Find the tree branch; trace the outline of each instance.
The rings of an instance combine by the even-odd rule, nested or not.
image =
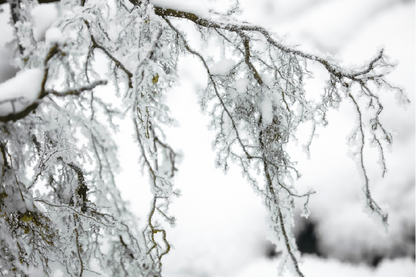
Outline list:
[[[12,121],[14,122],[23,118],[30,114],[31,112],[35,112],[40,103],[39,100],[43,99],[46,95],[52,94],[59,97],[64,97],[69,95],[73,95],[77,96],[81,94],[82,92],[93,89],[99,85],[106,85],[108,81],[104,80],[100,80],[86,86],[76,89],[69,90],[64,92],[58,92],[53,90],[49,91],[45,91],[40,93],[38,98],[37,101],[32,104],[28,106],[23,110],[17,113],[12,113],[5,116],[0,116],[0,122],[6,123],[7,122]]]
[[[366,74],[373,70],[375,63],[382,59],[383,55],[383,49],[380,51],[378,56],[371,61],[365,70],[357,71],[345,72],[336,66],[324,59],[316,55],[306,53],[283,45],[274,40],[269,32],[265,28],[249,24],[218,23],[212,20],[204,19],[193,13],[173,9],[154,6],[154,11],[156,15],[166,18],[167,17],[172,17],[190,20],[191,21],[200,26],[208,28],[224,29],[241,35],[243,31],[257,32],[263,35],[267,42],[284,52],[292,54],[312,61],[316,61],[320,63],[332,74],[340,79],[343,77],[356,82],[360,80],[358,77]],[[60,0],[37,0],[40,4],[56,2]],[[135,5],[141,5],[141,1],[129,1]],[[248,48],[248,41],[245,41],[244,45],[247,52]],[[3,4],[7,2],[6,0],[0,0],[0,4]],[[104,51],[101,47],[97,47]],[[256,78],[258,82],[257,75]],[[130,76],[130,75],[126,72]]]

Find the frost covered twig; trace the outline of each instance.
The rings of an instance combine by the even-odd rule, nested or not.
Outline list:
[[[370,82],[379,87],[388,83],[384,77],[393,66],[387,59],[383,49],[368,64],[356,69],[343,69],[330,59],[303,52],[277,42],[273,34],[263,28],[244,23],[218,22],[213,19],[204,19],[194,14],[165,8],[155,7],[155,13],[162,16],[168,24],[180,37],[185,51],[195,55],[202,63],[208,76],[208,86],[201,100],[202,108],[206,107],[208,102],[217,100],[219,104],[213,104],[210,114],[212,118],[212,126],[219,130],[214,145],[218,150],[218,165],[223,165],[224,170],[228,169],[227,160],[231,159],[242,166],[244,174],[257,191],[257,183],[250,173],[254,160],[272,166],[263,174],[270,174],[278,179],[276,190],[283,189],[291,197],[300,197],[284,183],[291,178],[290,170],[296,170],[290,161],[289,156],[282,147],[288,140],[289,135],[295,132],[298,125],[303,122],[311,121],[314,127],[311,138],[306,146],[307,151],[311,145],[316,126],[320,124],[327,125],[326,112],[329,107],[337,107],[345,97],[352,97],[351,90],[354,85],[359,87],[365,96],[369,98],[371,107],[377,108],[370,129],[381,152],[383,168],[385,168],[383,148],[375,132],[377,128],[382,130],[387,142],[391,143],[391,136],[387,133],[378,119],[382,108],[378,98],[369,88]],[[170,21],[168,17],[185,18],[209,30],[214,30],[224,42],[237,51],[234,57],[238,59],[227,73],[218,75],[211,73],[211,69],[203,55],[190,47],[184,36]],[[320,63],[329,73],[329,81],[320,102],[313,103],[305,99],[303,88],[303,77],[311,74],[306,68],[307,61]],[[383,223],[387,222],[387,215],[379,207],[371,197],[368,179],[363,161],[363,141],[361,151],[361,165],[365,178],[365,192],[368,207],[381,216]],[[257,40],[266,45],[269,58],[260,57],[260,53],[251,49],[256,45]],[[297,274],[301,276],[293,250],[287,242],[286,249],[294,264]],[[238,89],[239,75],[248,79],[245,93]],[[354,100],[360,119],[360,133],[364,141],[363,125],[358,104]],[[284,221],[290,220],[278,215],[282,229],[282,233],[286,233]],[[269,74],[274,75],[275,80],[266,84],[263,80]],[[270,190],[268,195],[263,194],[266,200],[276,197]],[[398,94],[407,102],[402,90],[396,87]],[[311,192],[301,195],[307,197],[305,204],[306,210]],[[292,107],[297,104],[301,106],[300,112],[296,112]],[[255,124],[259,117],[265,119],[259,125]],[[231,90],[237,90],[233,97],[229,97]],[[256,146],[256,136],[263,142]],[[279,203],[275,208],[279,210],[285,204]],[[340,92],[344,90],[348,91],[344,96]],[[270,105],[266,102],[268,98],[272,101]],[[274,183],[270,180],[269,187]],[[269,95],[275,95],[271,100]],[[310,212],[304,211],[305,216]]]
[[[371,195],[369,184],[369,180],[364,162],[364,152],[365,140],[365,136],[363,128],[362,114],[358,104],[354,97],[350,93],[349,95],[350,99],[352,100],[356,108],[358,114],[359,120],[359,125],[358,129],[361,137],[359,153],[359,165],[361,170],[362,170],[365,182],[364,192],[366,197],[367,205],[372,211],[377,213],[382,219],[382,222],[388,227],[388,214],[383,211],[374,200]],[[383,151],[381,155],[384,155]]]

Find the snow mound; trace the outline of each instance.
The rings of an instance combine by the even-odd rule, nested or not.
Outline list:
[[[38,68],[33,69],[25,69],[19,72],[18,72],[16,76],[0,84],[0,116],[5,116],[9,114],[21,112],[27,107],[37,100],[41,89],[41,84],[43,79],[44,71]]]

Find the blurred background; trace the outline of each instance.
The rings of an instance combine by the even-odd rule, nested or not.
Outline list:
[[[312,187],[317,192],[310,201],[311,216],[307,220],[296,214],[296,226],[294,230],[303,259],[301,268],[306,276],[415,276],[415,116],[414,112],[415,88],[415,1],[393,0],[240,0],[243,12],[240,19],[265,27],[286,38],[286,44],[311,52],[335,55],[345,66],[359,65],[373,57],[382,45],[385,49],[385,53],[399,64],[388,80],[404,88],[412,102],[406,110],[398,106],[391,91],[379,91],[384,108],[381,118],[387,129],[395,133],[393,150],[386,153],[388,172],[382,179],[377,149],[368,149],[365,154],[374,199],[389,211],[389,228],[387,233],[378,221],[363,212],[362,183],[353,160],[347,156],[346,138],[357,122],[350,103],[346,102],[328,115],[329,127],[318,128],[311,149],[311,157],[309,161],[301,148],[310,132],[310,126],[302,126],[297,135],[300,142],[291,144],[287,147],[303,176],[295,183],[300,192]],[[214,154],[210,146],[215,134],[207,129],[209,119],[201,113],[197,104],[197,91],[205,87],[206,76],[201,65],[193,57],[185,57],[180,61],[179,74],[180,84],[167,94],[172,116],[179,122],[179,126],[166,129],[168,142],[184,155],[174,182],[182,191],[182,197],[176,199],[171,206],[171,214],[177,218],[176,228],[170,228],[166,222],[168,239],[174,247],[164,259],[164,277],[184,276],[215,277],[277,276],[279,252],[267,239],[266,209],[241,175],[239,168],[233,166],[226,176],[214,166]],[[122,170],[117,178],[123,197],[130,201],[131,208],[143,221],[150,208],[150,193],[146,176],[142,176],[138,168],[138,150],[132,140],[133,130],[129,122],[120,122],[120,132],[114,136],[120,146],[119,154]],[[12,39],[12,30],[7,26],[9,10],[3,4],[0,16],[0,83],[15,75],[16,70],[8,62],[10,54],[4,44]],[[53,3],[38,8],[34,14],[39,23],[36,36],[41,36],[58,14]],[[307,82],[306,92],[321,94],[326,76],[320,66],[310,65],[315,72],[314,79]],[[224,11],[232,3],[222,0],[205,0],[193,1],[179,0],[184,4]],[[196,42],[197,36],[191,25],[180,23],[181,29],[188,32],[188,39]]]

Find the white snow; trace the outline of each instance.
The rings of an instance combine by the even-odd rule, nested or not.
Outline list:
[[[4,116],[12,113],[16,113],[21,111],[34,102],[38,98],[40,91],[44,73],[42,69],[36,68],[34,69],[28,69],[18,72],[16,76],[0,84],[0,116]]]
[[[230,71],[235,65],[235,61],[234,61],[231,59],[224,59],[214,64],[210,67],[210,70],[211,74],[218,75],[227,75]]]
[[[248,79],[244,78],[240,78],[235,81],[234,86],[239,93],[243,93],[246,92],[248,86],[250,81]]]
[[[270,99],[266,96],[264,96],[262,100],[261,107],[261,111],[264,123],[266,124],[270,124],[272,122],[273,118],[273,112],[272,103]]]
[[[6,49],[6,44],[10,42],[13,38],[13,29],[8,23],[10,19],[9,17],[10,13],[10,9],[8,4],[0,6],[2,7],[4,13],[0,13],[0,20],[0,34],[1,32],[0,39],[0,83],[14,76],[17,70],[9,64],[10,58],[10,54],[8,49]]]
[[[46,31],[45,37],[45,41],[47,45],[52,45],[56,43],[63,43],[65,40],[63,35],[60,29],[56,28],[57,27],[52,27]]]
[[[392,260],[384,260],[376,269],[372,269],[363,264],[353,265],[349,263],[343,263],[334,259],[325,259],[312,255],[305,255],[303,258],[303,262],[300,266],[305,276],[319,276],[324,277],[335,276],[344,277],[348,276],[363,277],[387,277],[391,276],[410,277],[414,276],[415,272],[414,263],[411,258],[403,258]],[[245,277],[258,276],[267,277],[278,276],[276,265],[278,263],[277,259],[272,260],[263,258],[259,258],[246,265],[234,276],[237,277]],[[288,277],[293,276],[287,272],[282,277]]]
[[[34,21],[34,26],[33,31],[34,37],[37,41],[41,41],[44,38],[45,32],[53,23],[58,17],[59,16],[57,8],[55,3],[47,3],[49,4],[44,4],[38,5],[33,9],[31,13]]]
[[[209,17],[207,5],[206,1],[196,1],[178,0],[174,1],[168,0],[151,0],[150,2],[154,5],[156,6],[178,10],[189,12],[196,14],[199,16],[207,18]]]

